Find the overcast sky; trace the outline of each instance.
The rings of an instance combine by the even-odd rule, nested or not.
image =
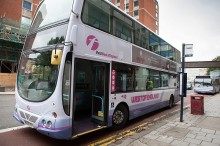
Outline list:
[[[187,57],[185,61],[210,61],[217,56],[220,56],[220,0],[158,0],[159,6],[159,36],[160,36],[167,41],[172,45],[181,51],[182,49],[182,43],[189,44],[193,43],[193,57]]]

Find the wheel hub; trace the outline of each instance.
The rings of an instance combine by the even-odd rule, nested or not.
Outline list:
[[[113,121],[115,124],[119,124],[123,122],[124,116],[122,112],[120,111],[116,111],[113,116]]]

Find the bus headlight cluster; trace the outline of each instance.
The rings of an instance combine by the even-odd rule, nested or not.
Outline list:
[[[52,128],[52,123],[49,119],[49,121],[47,121],[44,119],[40,122],[42,122],[42,126],[45,128]]]

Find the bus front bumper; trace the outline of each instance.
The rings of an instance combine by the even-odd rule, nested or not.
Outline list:
[[[37,131],[47,136],[57,139],[70,139],[71,137],[71,130],[70,128],[62,129],[49,129],[41,127],[39,127],[38,126]]]

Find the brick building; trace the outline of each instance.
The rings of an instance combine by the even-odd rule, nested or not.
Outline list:
[[[0,5],[1,3],[0,12],[0,18],[9,18],[16,21],[23,21],[23,23],[26,18],[27,19],[31,20],[37,7],[39,3],[39,0],[1,0]],[[25,19],[24,18],[25,16]]]
[[[130,15],[139,21],[154,32],[158,34],[159,34],[159,8],[157,0],[110,0],[111,2],[120,8],[125,11]]]
[[[22,49],[26,34],[28,30],[35,12],[39,4],[40,0],[0,0],[0,52],[1,50],[0,57],[0,72],[8,73],[15,72],[17,64],[21,49]]]
[[[16,74],[17,64],[19,59],[20,53],[22,49],[26,35],[33,17],[40,0],[0,0],[0,92],[9,91],[14,91],[14,87],[16,79]]]

